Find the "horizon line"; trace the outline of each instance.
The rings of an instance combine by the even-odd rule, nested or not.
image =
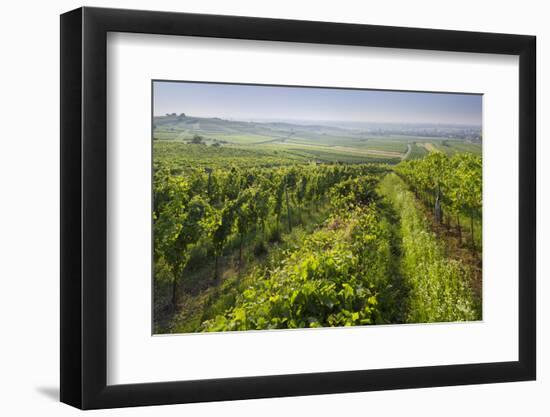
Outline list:
[[[263,123],[263,121],[283,121],[304,122],[327,123],[331,122],[336,123],[354,123],[377,124],[400,125],[430,125],[476,127],[481,128],[483,124],[471,123],[447,122],[419,121],[415,122],[378,121],[366,120],[362,120],[314,119],[285,118],[283,117],[279,118],[275,117],[271,118],[261,117],[230,118],[217,116],[197,116],[184,112],[171,112],[173,113],[153,114],[153,118],[158,117],[165,117],[174,115],[179,116],[183,114],[187,117],[209,119],[218,119],[227,121]]]

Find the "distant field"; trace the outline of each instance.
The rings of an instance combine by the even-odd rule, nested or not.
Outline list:
[[[372,162],[393,164],[397,163],[401,160],[397,158],[388,158],[386,157],[344,152],[340,152],[326,148],[327,150],[319,148],[288,148],[283,152],[288,155],[294,155],[306,159],[310,159],[319,162],[331,162],[354,163],[372,163]]]
[[[372,155],[365,152],[353,152],[326,147],[286,145],[285,144],[275,145],[271,144],[257,145],[253,147],[241,145],[226,145],[217,147],[205,145],[188,144],[183,142],[166,141],[156,140],[154,144],[154,155],[157,160],[170,161],[170,165],[184,171],[188,168],[206,167],[219,168],[235,165],[243,167],[252,167],[261,166],[268,167],[317,162],[328,163],[385,163],[394,164],[400,161],[400,157],[389,157],[382,155]]]
[[[327,146],[299,143],[294,143],[290,141],[285,142],[273,142],[256,146],[267,149],[282,149],[293,154],[316,159],[326,162],[341,162],[345,161],[354,163],[359,162],[389,162],[398,163],[402,155],[401,153],[370,149],[342,146]]]
[[[416,144],[427,151],[432,152],[436,151],[443,152],[451,156],[456,153],[472,153],[480,156],[482,152],[482,148],[481,144],[472,143],[468,142],[446,140],[444,141],[417,141]]]
[[[423,147],[426,151],[431,152],[435,152],[439,150],[433,143],[427,142],[424,142],[420,143],[416,143],[420,146]]]
[[[200,134],[207,140],[218,140],[230,143],[242,144],[259,142],[272,139],[268,136],[252,134],[232,134],[224,133],[212,134]],[[183,140],[181,141],[191,140],[195,134],[198,134],[192,130],[178,129],[174,128],[170,129],[157,128],[154,133],[154,138],[161,140]]]
[[[465,152],[481,154],[481,145],[442,137],[411,136],[394,134],[389,135],[373,134],[356,130],[328,126],[300,125],[285,123],[263,123],[225,120],[216,118],[200,118],[185,116],[155,117],[153,136],[157,142],[187,143],[196,135],[200,135],[206,145],[221,144],[220,148],[227,148],[227,150],[216,150],[231,158],[239,158],[252,152],[265,163],[269,165],[285,164],[293,161],[342,162],[354,163],[369,162],[378,162],[394,164],[403,159],[419,159],[429,152],[440,151],[449,155]],[[201,155],[200,160],[208,159],[208,155]],[[195,153],[195,148],[182,148]],[[275,160],[283,155],[283,161]],[[209,165],[216,161],[207,161]]]
[[[263,166],[267,167],[288,165],[298,163],[305,163],[312,159],[304,156],[289,154],[282,150],[256,149],[242,148],[234,146],[224,146],[216,147],[204,145],[187,144],[182,142],[162,141],[155,141],[153,145],[153,149],[155,160],[164,161],[180,170],[184,170],[188,168],[198,168],[202,167],[217,168],[226,168],[234,164],[243,167],[252,167]]]
[[[325,135],[322,140],[316,141],[298,136],[291,136],[286,141],[287,143],[308,144],[331,147],[335,146],[350,147],[361,149],[371,149],[375,150],[402,153],[407,152],[407,144],[410,140],[409,138],[396,140],[388,139],[374,139],[366,137],[349,137],[329,136]]]
[[[411,151],[408,156],[407,158],[408,160],[417,159],[423,158],[427,153],[427,150],[423,147],[420,146],[416,144],[411,144]]]
[[[402,153],[383,149],[379,149],[360,147],[338,145],[328,146],[324,146],[315,144],[295,143],[291,141],[285,141],[283,142],[272,142],[271,145],[276,146],[280,146],[293,148],[298,147],[305,147],[328,152],[342,153],[358,155],[373,156],[380,156],[392,158],[401,158]],[[405,151],[407,149],[405,144]]]
[[[442,142],[436,145],[438,149],[450,155],[457,153],[462,153],[466,152],[481,155],[482,151],[482,147],[481,144],[469,143],[470,142],[447,141]]]
[[[290,135],[286,135],[294,142],[305,143],[312,143],[320,145],[328,146],[336,144],[343,144],[347,145],[358,142],[358,138],[347,136],[342,134],[330,133],[332,134],[323,133],[296,131]]]
[[[405,157],[409,160],[421,158],[429,152],[440,151],[450,155],[460,152],[467,152],[481,155],[481,145],[465,142],[434,139],[421,141],[413,137],[404,137],[400,140],[394,139],[367,139],[352,141],[347,138],[341,142],[336,142],[330,145],[316,143],[298,138],[273,137],[253,134],[221,134],[215,136],[203,136],[206,145],[211,145],[217,141],[223,145],[211,152],[202,150],[199,159],[210,165],[217,163],[214,156],[210,161],[208,155],[218,155],[222,152],[224,157],[237,158],[248,158],[252,155],[269,166],[308,161],[325,162],[365,163],[376,162],[395,164]],[[175,145],[183,144],[192,138],[191,133],[186,131],[165,131],[158,128],[155,134],[156,142]],[[189,158],[196,158],[197,147],[192,146],[183,148],[186,152],[190,152]],[[412,146],[411,151],[407,154],[408,145]]]
[[[369,139],[364,142],[362,142],[362,146],[367,147],[365,148],[386,151],[401,153],[405,153],[407,150],[407,144],[409,141],[409,139],[398,140],[400,141],[387,139],[379,140],[373,139]]]
[[[186,133],[185,131],[179,131],[167,129],[156,129],[154,132],[154,137],[155,139],[164,140],[183,140]]]
[[[222,141],[224,141],[235,144],[251,144],[260,143],[268,141],[273,140],[272,136],[261,135],[257,134],[221,134],[217,135],[207,135],[208,138],[215,139]]]

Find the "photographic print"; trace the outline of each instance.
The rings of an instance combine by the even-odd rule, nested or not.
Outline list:
[[[475,321],[482,320],[482,94],[240,84],[153,80],[152,85],[153,213],[153,334],[163,334]]]

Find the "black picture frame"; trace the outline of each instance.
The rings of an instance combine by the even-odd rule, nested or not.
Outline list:
[[[536,376],[536,57],[536,38],[532,36],[272,19],[83,7],[61,15],[61,191],[61,401],[82,409],[89,409],[321,394],[534,380]],[[294,42],[517,55],[519,62],[519,361],[505,362],[266,376],[119,385],[107,386],[107,284],[107,179],[106,42],[108,32],[121,32]]]

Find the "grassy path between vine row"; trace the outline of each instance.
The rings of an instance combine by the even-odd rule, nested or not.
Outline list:
[[[459,321],[481,320],[481,296],[474,291],[477,279],[476,268],[468,259],[462,259],[458,256],[449,256],[449,249],[445,235],[435,233],[429,218],[421,204],[408,189],[404,182],[395,173],[390,173],[380,182],[379,191],[385,202],[392,207],[394,212],[399,214],[399,227],[401,258],[397,260],[403,281],[403,287],[407,289],[404,322],[416,323]]]

